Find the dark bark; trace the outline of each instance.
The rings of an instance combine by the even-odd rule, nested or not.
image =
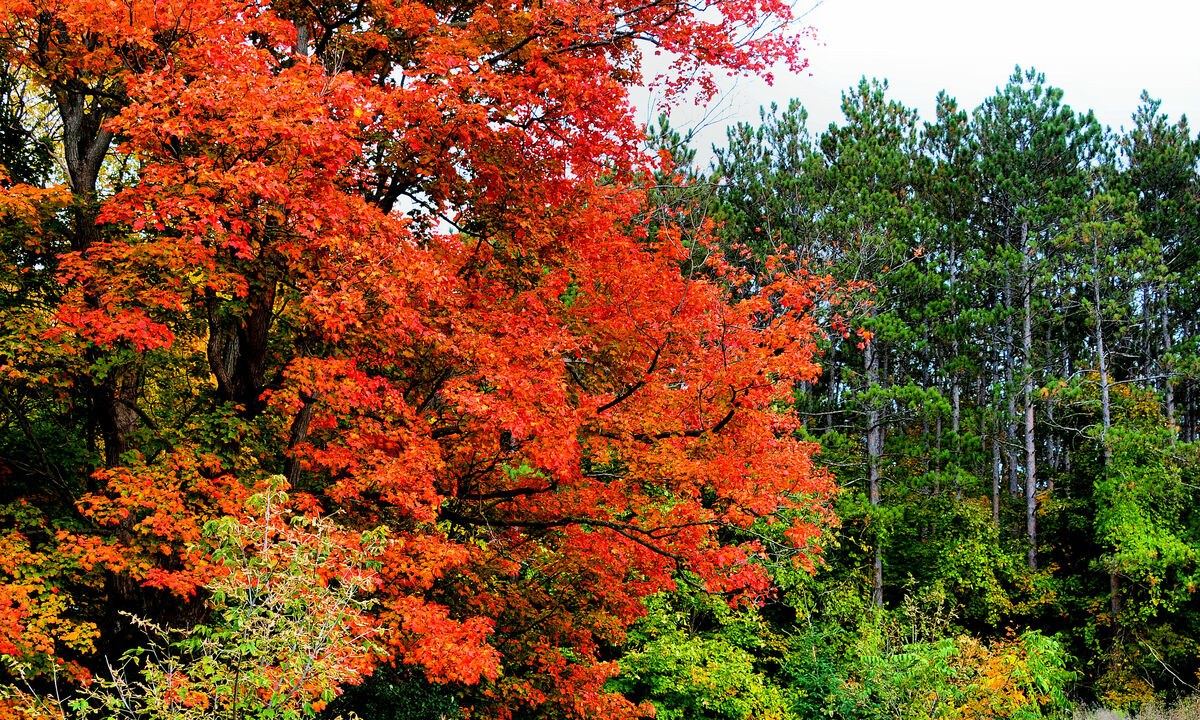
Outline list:
[[[290,486],[295,487],[301,469],[300,464],[294,454],[296,448],[306,441],[318,398],[305,394],[302,398],[303,406],[294,419],[290,429],[288,447],[287,445],[288,455],[285,465],[285,475]]]
[[[244,302],[250,308],[244,317],[223,317],[219,300],[212,291],[207,292],[206,300],[209,330],[207,353],[210,370],[217,382],[219,395],[222,400],[240,405],[245,415],[253,417],[263,410],[262,392],[265,388],[271,325],[274,319],[274,307],[278,285],[273,279],[265,278],[261,276],[251,283],[250,292]]]

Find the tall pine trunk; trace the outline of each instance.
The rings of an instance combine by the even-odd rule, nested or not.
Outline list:
[[[1100,255],[1098,238],[1092,238],[1093,268],[1093,308],[1094,340],[1096,349],[1101,401],[1101,419],[1100,438],[1103,455],[1103,472],[1106,478],[1111,471],[1112,453],[1110,440],[1111,418],[1110,385],[1108,369],[1108,361],[1104,339],[1103,326]],[[1109,572],[1110,596],[1110,607],[1116,632],[1112,660],[1114,668],[1121,663],[1122,651],[1126,641],[1121,623],[1124,601],[1121,580],[1114,566]]]
[[[872,400],[867,410],[866,444],[868,464],[869,502],[873,509],[880,506],[880,470],[883,448],[883,430],[880,411],[876,401]],[[876,607],[883,607],[882,550],[877,527],[874,544],[873,561],[872,602]],[[879,381],[879,360],[877,346],[873,342],[866,345],[864,359],[868,388],[876,386]]]
[[[1161,338],[1162,346],[1159,351],[1158,368],[1162,377],[1164,396],[1164,406],[1167,422],[1174,429],[1176,422],[1174,384],[1171,372],[1169,356],[1172,350],[1172,334],[1170,326],[1169,301],[1169,291],[1165,282],[1160,282],[1160,296],[1161,300],[1160,313]],[[1176,434],[1173,429],[1171,439],[1174,444]]]
[[[1006,280],[1004,290],[1005,324],[1005,347],[1004,376],[1008,418],[1005,453],[1007,461],[1009,492],[1014,499],[1020,497],[1020,487],[1018,469],[1016,441],[1017,434],[1017,412],[1014,370],[1015,360],[1015,335],[1012,319],[1013,307],[1011,274]]]
[[[1028,541],[1027,558],[1030,569],[1037,569],[1036,477],[1036,462],[1034,429],[1032,339],[1032,300],[1033,280],[1031,272],[1028,222],[1023,220],[1021,230],[1023,301],[1023,325],[1022,330],[1023,372],[1024,428],[1026,533]]]

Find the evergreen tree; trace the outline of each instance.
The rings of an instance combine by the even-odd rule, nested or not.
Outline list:
[[[1078,115],[1062,102],[1063,90],[1045,85],[1045,76],[1033,70],[1023,71],[1018,67],[1005,87],[984,102],[974,115],[980,150],[982,186],[981,231],[996,247],[993,281],[1000,287],[1004,340],[1000,353],[1010,425],[1008,462],[1011,492],[1021,491],[1024,500],[1028,566],[1037,568],[1037,439],[1035,433],[1035,382],[1044,376],[1045,352],[1040,357],[1035,343],[1051,313],[1044,302],[1047,278],[1054,278],[1053,257],[1047,253],[1049,240],[1057,235],[1078,204],[1086,198],[1088,167],[1099,150],[1101,131],[1092,114]]]
[[[1167,422],[1181,425],[1184,441],[1196,441],[1199,418],[1197,412],[1197,332],[1195,299],[1200,280],[1200,249],[1195,242],[1200,235],[1200,176],[1196,175],[1200,156],[1200,141],[1192,139],[1186,117],[1172,124],[1159,110],[1161,103],[1143,92],[1140,105],[1133,116],[1133,128],[1121,138],[1120,145],[1126,165],[1121,189],[1136,196],[1142,227],[1156,247],[1150,248],[1140,264],[1141,283],[1137,314],[1141,331],[1138,347],[1128,349],[1137,360],[1139,374],[1155,376],[1155,386],[1162,394]]]

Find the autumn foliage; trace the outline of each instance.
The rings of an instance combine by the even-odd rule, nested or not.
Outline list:
[[[287,477],[296,513],[336,513],[342,537],[386,525],[391,539],[379,564],[377,617],[388,657],[422,669],[432,682],[473,686],[477,716],[505,717],[524,706],[555,716],[632,716],[644,711],[602,688],[615,669],[601,654],[642,611],[640,599],[689,577],[732,600],[768,589],[765,564],[782,559],[755,540],[754,526],[781,518],[803,564],[830,487],[786,409],[796,380],[815,380],[817,328],[808,311],[826,283],[781,259],[769,284],[733,295],[721,252],[705,252],[711,230],[648,223],[647,162],[627,98],[649,47],[675,58],[663,84],[677,94],[693,79],[710,94],[712,67],[741,73],[802,66],[797,37],[759,30],[789,20],[789,6],[773,0],[446,3],[385,0],[295,2],[7,0],[0,4],[0,45],[61,121],[66,193],[11,177],[0,195],[7,269],[0,364],[7,402],[29,416],[26,459],[3,466],[0,653],[42,679],[63,663],[80,678],[101,668],[96,658],[134,643],[117,611],[128,610],[174,626],[203,621],[219,566],[205,528],[213,519],[237,516],[277,473]],[[39,424],[68,429],[53,445]]]

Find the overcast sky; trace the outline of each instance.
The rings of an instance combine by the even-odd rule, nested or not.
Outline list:
[[[716,107],[709,109],[700,147],[724,140],[724,127],[739,120],[757,122],[758,108],[774,100],[784,107],[791,98],[799,98],[810,112],[809,128],[819,131],[840,118],[840,94],[864,76],[889,80],[889,96],[919,110],[923,120],[932,120],[937,92],[944,88],[966,109],[972,109],[1007,81],[1017,63],[1046,73],[1048,83],[1065,90],[1064,102],[1078,111],[1093,109],[1102,124],[1127,127],[1143,87],[1163,100],[1162,110],[1174,119],[1185,112],[1194,131],[1200,128],[1200,2],[1193,0],[1087,0],[824,0],[802,20],[816,28],[818,43],[811,48],[809,73],[798,76],[779,74],[773,88],[755,80],[726,85]],[[705,113],[685,105],[671,112],[675,125],[697,124]]]

